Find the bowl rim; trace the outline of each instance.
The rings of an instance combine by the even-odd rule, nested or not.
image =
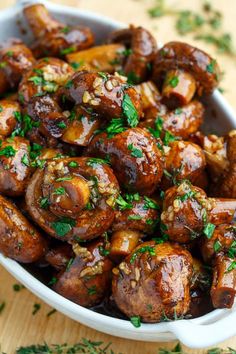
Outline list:
[[[214,310],[209,313],[197,318],[151,324],[143,323],[140,328],[135,328],[130,321],[112,317],[107,315],[101,314],[76,304],[60,295],[48,287],[31,274],[22,266],[15,261],[5,257],[0,252],[0,264],[23,284],[41,299],[58,310],[71,318],[97,330],[117,336],[138,340],[159,341],[158,335],[171,332],[173,335],[167,338],[174,340],[176,337],[186,345],[193,348],[201,348],[218,343],[236,334],[236,329],[234,324],[236,319],[236,311],[233,309]],[[16,5],[1,12],[1,21],[10,18],[16,18],[19,13],[26,4],[39,3],[45,4],[49,10],[58,15],[77,17],[84,20],[93,20],[99,24],[109,26],[113,29],[125,28],[127,25],[99,14],[86,10],[48,2],[47,0],[36,1],[32,0],[18,0]],[[211,99],[214,101],[215,105],[220,107],[231,122],[236,126],[236,117],[235,112],[218,90],[215,90]],[[227,321],[227,331],[222,330],[225,318]],[[193,331],[192,335],[189,334]]]

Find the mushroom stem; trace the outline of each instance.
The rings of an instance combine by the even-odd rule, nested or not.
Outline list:
[[[140,232],[136,231],[128,230],[121,230],[113,233],[111,239],[110,256],[113,258],[120,258],[128,256],[134,249],[138,244],[138,242],[141,236]]]
[[[213,282],[211,290],[211,295],[214,308],[230,308],[233,306],[234,300],[236,293],[236,269],[230,270],[231,264],[235,261],[228,257],[223,255],[218,255],[215,262],[213,278]]]
[[[61,26],[59,22],[54,20],[49,13],[46,7],[42,4],[36,4],[26,7],[24,10],[24,14],[32,30],[35,37],[38,38],[42,37],[46,32],[49,32]]]
[[[208,198],[208,200],[214,204],[213,208],[210,212],[209,215],[209,219],[213,224],[218,225],[223,224],[227,224],[231,223],[234,217],[236,210],[236,200],[234,199],[213,198]]]
[[[185,71],[176,69],[177,70],[169,70],[166,74],[162,89],[162,95],[163,97],[162,102],[167,105],[169,109],[174,109],[181,106],[184,106],[189,103],[192,99],[196,91],[196,82],[194,77],[189,73]]]

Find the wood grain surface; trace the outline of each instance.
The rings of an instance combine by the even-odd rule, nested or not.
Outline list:
[[[0,266],[0,303],[5,300],[6,306],[0,315],[0,350],[8,354],[14,354],[17,347],[27,345],[46,342],[50,344],[67,342],[72,344],[77,342],[83,337],[93,340],[100,340],[106,342],[112,342],[112,347],[115,353],[132,354],[157,354],[159,347],[172,348],[175,343],[148,343],[126,340],[106,335],[90,329],[81,325],[57,312],[48,318],[47,313],[52,309],[39,299],[30,293],[27,289],[23,289],[19,292],[13,291],[13,285],[17,281],[4,270]],[[212,46],[195,41],[189,36],[184,37],[184,39],[176,34],[174,27],[173,19],[169,18],[154,19],[150,19],[146,10],[155,3],[155,0],[65,0],[57,0],[55,2],[87,9],[112,17],[117,20],[127,23],[131,23],[143,25],[152,31],[158,40],[164,43],[167,41],[178,39],[190,42],[196,44],[209,52],[216,57],[225,72],[224,78],[221,85],[225,90],[225,97],[236,110],[236,61],[226,55],[218,54]],[[236,0],[212,0],[212,4],[217,8],[221,10],[225,17],[224,26],[225,30],[232,33],[236,45]],[[192,9],[197,9],[201,6],[201,0],[190,1],[188,0],[165,0],[170,4],[177,7]],[[220,347],[225,348],[229,346],[236,348],[236,337],[221,344]],[[4,8],[13,4],[14,0],[0,0],[0,8]],[[193,354],[202,354],[206,352],[205,350],[192,350],[185,348],[186,353]],[[35,303],[41,304],[41,308],[34,316],[32,315],[33,307]]]

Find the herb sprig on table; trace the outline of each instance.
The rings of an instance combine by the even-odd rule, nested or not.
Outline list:
[[[111,348],[111,342],[106,345],[102,342],[96,342],[83,338],[80,342],[76,344],[71,346],[67,344],[63,344],[61,345],[57,344],[49,346],[49,345],[45,343],[42,345],[34,345],[26,347],[22,347],[16,350],[16,354],[75,354],[79,353],[92,354],[119,354],[114,352]],[[188,352],[182,349],[181,345],[178,343],[173,349],[168,350],[168,349],[161,348],[154,354],[188,354]],[[224,349],[218,348],[213,348],[206,351],[206,354],[236,354],[236,350],[231,348]]]
[[[234,47],[231,34],[224,31],[223,26],[223,16],[221,12],[213,7],[209,1],[203,1],[201,9],[197,13],[188,9],[175,9],[173,7],[168,7],[168,1],[164,0],[155,0],[153,7],[148,9],[148,13],[151,18],[159,18],[165,16],[173,16],[175,19],[175,28],[180,35],[193,34],[193,38],[211,44],[220,52],[228,55],[234,57],[236,56],[236,50]]]

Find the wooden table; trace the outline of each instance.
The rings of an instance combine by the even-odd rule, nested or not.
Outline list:
[[[79,324],[59,313],[56,313],[49,317],[46,316],[51,309],[40,300],[33,295],[25,288],[19,292],[14,292],[12,286],[17,282],[4,269],[0,268],[0,303],[6,300],[6,306],[0,317],[0,350],[9,354],[13,354],[16,347],[26,345],[46,342],[50,343],[62,343],[66,342],[72,344],[79,341],[83,337],[94,340],[100,340],[106,342],[112,342],[113,350],[118,353],[119,352],[133,354],[146,354],[157,353],[159,347],[172,348],[174,343],[148,343],[131,341],[109,336],[95,331]],[[169,18],[150,20],[146,11],[154,2],[154,0],[117,0],[59,0],[56,2],[80,7],[99,12],[103,14],[124,22],[129,23],[140,24],[148,28],[155,34],[157,39],[162,42],[182,38],[177,35],[174,29],[173,20]],[[236,70],[235,61],[224,55],[218,55],[217,58],[222,67],[225,71],[225,76],[221,86],[225,89],[225,97],[236,109]],[[234,34],[236,31],[236,24],[235,20],[236,10],[236,0],[225,0],[222,7],[222,0],[214,0],[215,6],[222,11],[227,19],[224,25],[226,30]],[[173,0],[166,1],[171,4],[177,4],[183,8],[197,9],[201,1]],[[236,337],[221,344],[221,347],[236,347]],[[205,45],[198,42],[197,44],[208,51],[215,56],[217,52],[209,45]],[[13,0],[0,1],[0,9],[14,4]],[[40,302],[41,308],[35,316],[32,315],[33,305]],[[186,349],[187,353],[199,354],[206,352],[203,350],[194,350]],[[190,35],[183,40],[194,43]]]

